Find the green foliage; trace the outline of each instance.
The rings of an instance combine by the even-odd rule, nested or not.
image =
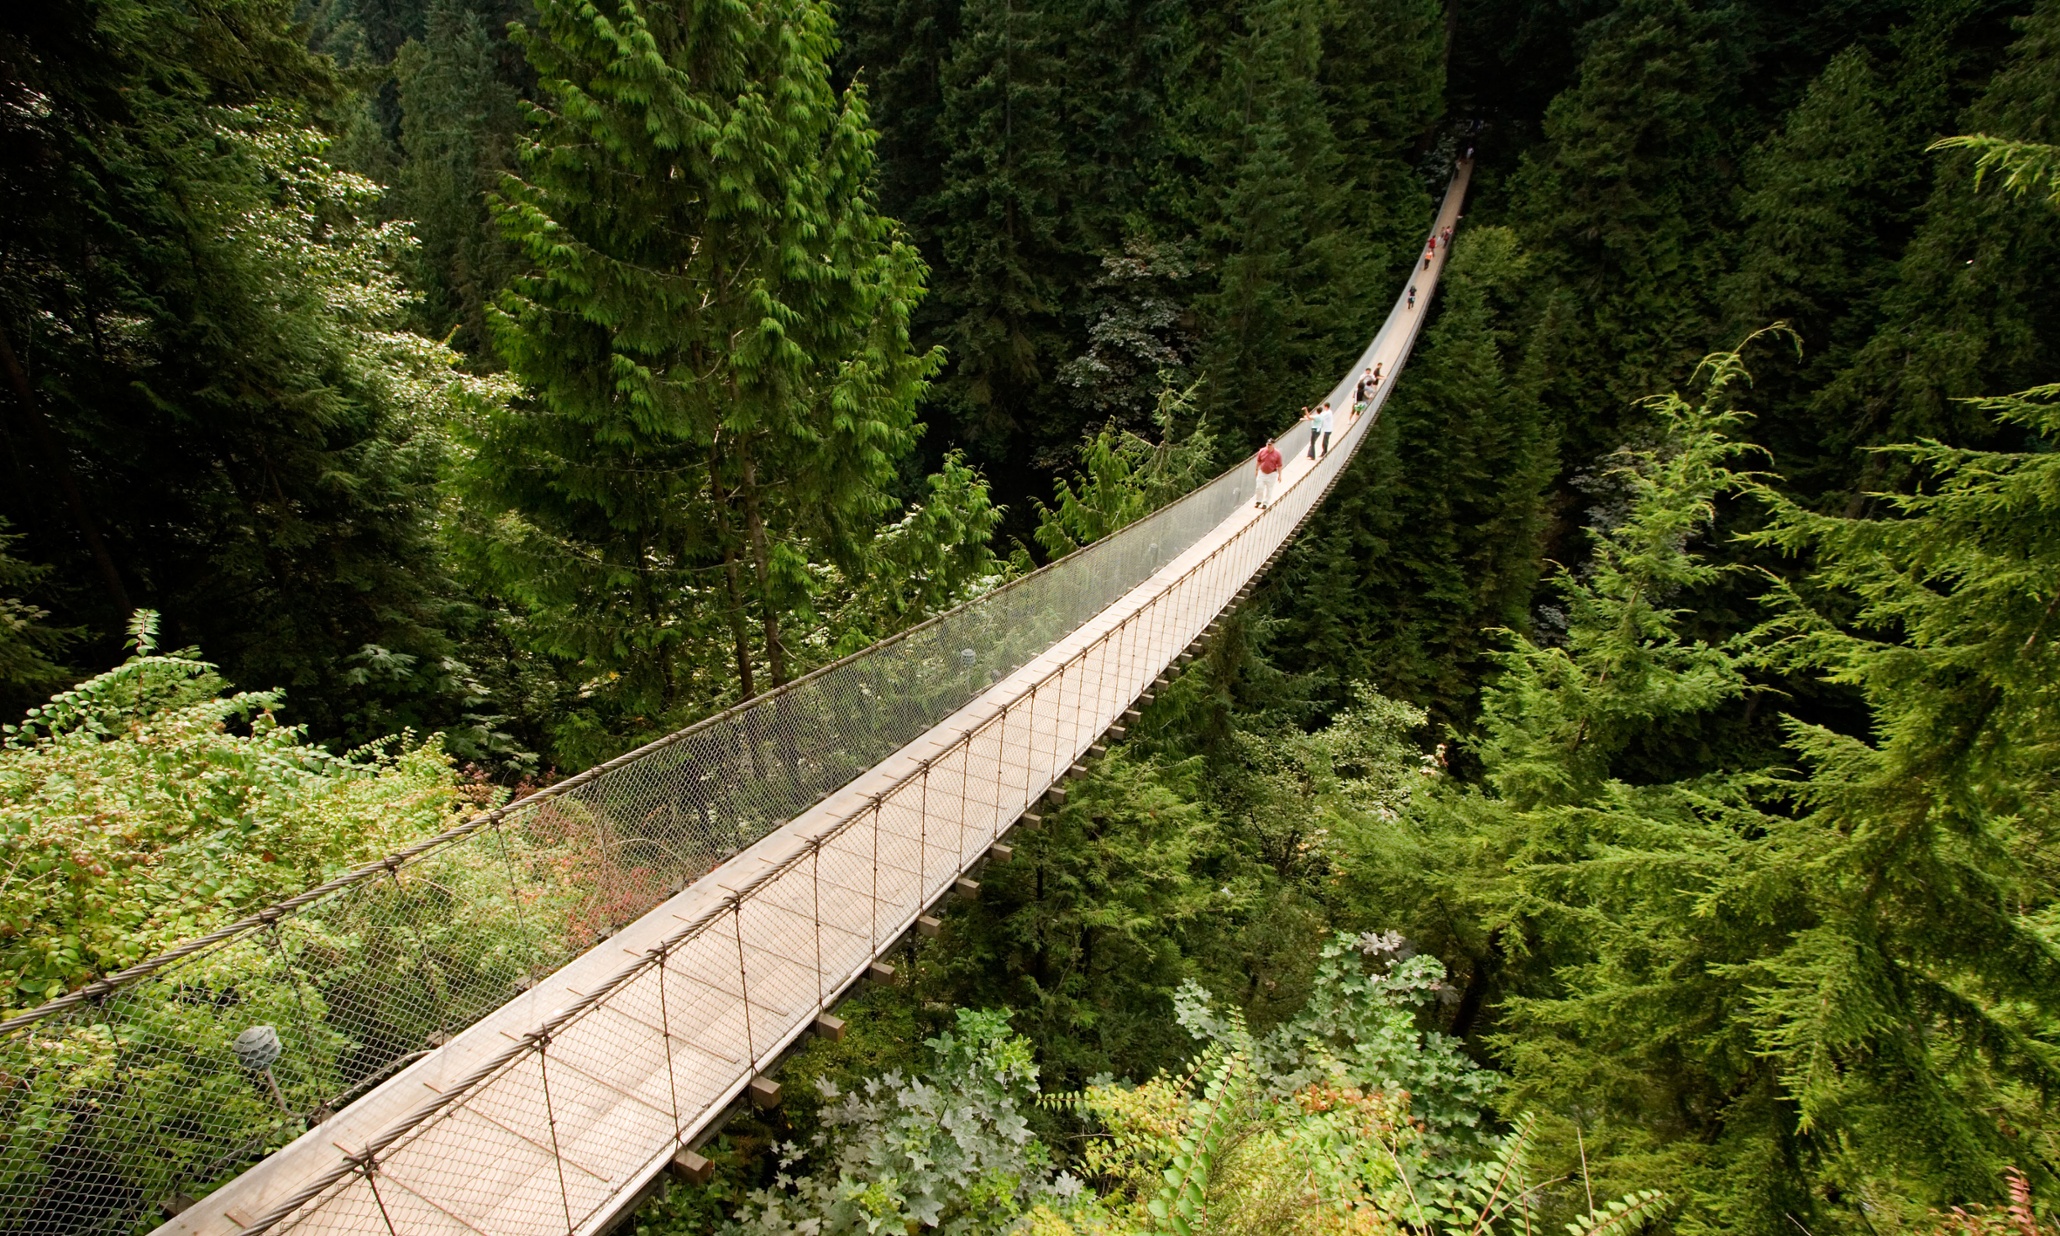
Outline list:
[[[1881,319],[1844,369],[1816,396],[1824,419],[1858,427],[1832,444],[1846,449],[1933,437],[1960,445],[1992,445],[1996,426],[1964,400],[1999,390],[2022,389],[2051,380],[2056,361],[2050,317],[2051,272],[2060,268],[2060,211],[2027,208],[2015,195],[1977,192],[1984,160],[1976,150],[1951,149],[1937,159],[1931,188],[1913,232],[1898,257],[1893,286],[1883,292]],[[1956,123],[1961,130],[2005,135],[2012,141],[2038,143],[2060,138],[2052,123],[2060,102],[2060,10],[2042,3],[2020,22],[2006,61]],[[1894,486],[1897,456],[1864,456],[1850,489],[1860,492]],[[1914,142],[1904,150],[1906,159],[1921,159]]]
[[[46,625],[51,613],[18,595],[0,595],[0,691],[14,696],[50,686],[67,676],[65,670],[53,659],[80,636],[80,631]],[[7,522],[0,517],[0,588],[9,593],[24,593],[44,582],[51,568],[17,559],[9,552],[22,538],[7,532]]]
[[[1651,401],[1664,433],[1658,445],[1619,455],[1616,493],[1585,571],[1559,579],[1566,626],[1551,645],[1519,638],[1484,701],[1478,784],[1439,783],[1413,803],[1409,854],[1431,865],[1386,888],[1355,880],[1380,905],[1462,907],[1444,917],[1412,913],[1471,969],[1460,1013],[1478,1000],[1497,1009],[1492,1040],[1517,1101],[1541,1108],[1544,1151],[1564,1163],[1580,1155],[1612,1190],[1666,1187],[1693,1201],[1673,1220],[1679,1230],[1777,1231],[1797,1218],[1818,1232],[1858,1226],[1854,1204],[1915,1219],[1925,1206],[1992,1193],[2003,1166],[2028,1154],[2017,1129],[2036,1128],[2057,970],[2045,930],[2051,888],[2036,861],[2052,813],[2046,709],[2055,532],[2050,452],[1986,453],[1929,444],[1898,451],[1923,486],[1883,498],[1890,518],[1818,515],[1732,467],[1742,417],[1727,402],[1745,376],[1734,353],[1707,361],[1703,398]],[[1698,767],[1661,753],[1679,723],[1726,706],[1764,669],[1853,690],[1866,711],[1856,730],[1791,718],[1784,729],[1799,771]],[[1749,641],[1711,644],[1684,632],[1687,615],[1668,600],[1708,585],[1725,570],[1694,545],[1725,495],[1745,490],[1768,509],[1758,544],[1809,557],[1806,581],[1772,587],[1773,618]],[[2043,438],[2055,430],[2050,389],[1987,404],[1986,411]]]
[[[1727,124],[1742,65],[1733,9],[1674,0],[1627,0],[1589,27],[1577,82],[1553,100],[1543,120],[1544,142],[1526,154],[1515,186],[1526,247],[1554,269],[1578,305],[1559,343],[1546,399],[1562,414],[1575,459],[1593,458],[1621,439],[1621,412],[1656,383],[1674,380],[1705,350],[1708,287],[1722,260],[1718,241],[1727,196],[1717,179],[1739,130]]]
[[[1161,436],[1157,444],[1112,424],[1099,431],[1081,451],[1082,472],[1071,480],[1061,479],[1054,483],[1055,508],[1038,503],[1039,524],[1034,537],[1051,558],[1058,558],[1145,516],[1195,488],[1209,476],[1217,449],[1204,421],[1198,421],[1176,440],[1176,428],[1192,407],[1196,389],[1177,390],[1169,385],[1161,390],[1155,419]]]
[[[11,277],[0,303],[0,331],[10,343],[10,403],[26,444],[10,516],[32,557],[55,564],[51,601],[60,624],[88,627],[108,653],[133,603],[160,608],[176,640],[207,645],[237,680],[284,687],[313,734],[354,744],[409,724],[425,727],[457,719],[465,708],[433,673],[375,703],[348,681],[349,658],[370,643],[437,665],[451,652],[433,517],[456,381],[451,352],[405,330],[412,308],[396,272],[410,246],[406,226],[377,221],[377,186],[331,167],[309,112],[333,93],[324,67],[294,42],[288,4],[243,0],[199,11],[154,0],[107,0],[23,30],[20,88],[43,102],[10,110],[4,243]]]
[[[926,478],[927,500],[912,503],[901,519],[883,526],[868,547],[865,574],[854,581],[838,575],[819,606],[827,615],[826,632],[834,655],[848,655],[934,614],[947,610],[1003,582],[1009,570],[991,548],[1004,511],[991,503],[985,480],[955,452],[947,455],[940,470]]]
[[[782,1174],[772,1187],[750,1193],[726,1232],[837,1234],[923,1228],[948,1234],[999,1232],[1041,1195],[1066,1195],[1073,1182],[1053,1178],[1048,1152],[1031,1132],[1022,1110],[1037,1094],[1037,1072],[1029,1042],[1010,1032],[1007,1014],[960,1009],[955,1030],[928,1040],[929,1063],[920,1077],[891,1072],[870,1079],[848,1094],[823,1079],[822,1128],[808,1149],[809,1171],[792,1177],[786,1171],[803,1160],[803,1146],[782,1146]]]
[[[1983,413],[2031,432],[2041,448],[2025,453],[1978,452],[1928,442],[1896,451],[1926,483],[1915,491],[1882,496],[1883,519],[1818,516],[1772,493],[1762,493],[1773,515],[1762,541],[1814,559],[1808,590],[1777,588],[1768,659],[1858,691],[1871,719],[1864,735],[1792,720],[1788,737],[1809,775],[1783,787],[1796,815],[1766,839],[1777,870],[1839,873],[1810,882],[1811,919],[1747,971],[1758,1046],[1779,1071],[1803,1129],[1856,1129],[1897,1147],[1905,1175],[1940,1190],[1933,1198],[1980,1195],[2024,1150],[1986,1114],[2053,1084],[2043,1043],[2060,991],[2060,959],[2046,926],[2055,890],[2036,856],[2054,826],[2057,733],[2047,703],[2055,673],[2060,466],[2048,446],[2060,432],[2056,387],[1981,402]],[[1874,1175],[1866,1158],[1838,1156],[1833,1170],[1865,1180]]]
[[[462,791],[440,743],[404,740],[391,752],[368,750],[340,759],[307,742],[303,730],[276,721],[277,693],[230,693],[212,665],[187,652],[156,653],[152,618],[138,624],[134,656],[33,709],[0,750],[0,993],[0,1011],[17,1011],[199,935],[260,905],[298,892],[351,866],[439,831],[477,800]]]
[[[1542,379],[1533,360],[1550,342],[1553,320],[1524,332],[1515,300],[1533,267],[1509,229],[1484,227],[1461,232],[1454,241],[1436,313],[1352,468],[1285,559],[1280,572],[1291,587],[1277,607],[1282,626],[1268,640],[1268,653],[1329,707],[1343,706],[1349,682],[1371,682],[1385,694],[1425,706],[1437,727],[1469,723],[1480,683],[1492,670],[1498,629],[1524,629],[1539,574],[1555,443],[1538,395]]]
[[[1325,110],[1321,80],[1323,13],[1308,0],[1256,0],[1241,11],[1242,27],[1219,48],[1220,76],[1195,98],[1190,139],[1207,152],[1210,168],[1196,196],[1200,238],[1218,271],[1217,284],[1198,305],[1206,326],[1199,361],[1208,377],[1203,409],[1238,455],[1277,429],[1311,374],[1331,372],[1350,349],[1340,341],[1365,338],[1389,289],[1376,291],[1367,240],[1355,226],[1354,174]]]
[[[1974,168],[1974,187],[1979,189],[1985,177],[1994,172],[2002,172],[2002,188],[2021,197],[2045,186],[2047,205],[2060,206],[2060,148],[2036,143],[2015,141],[1978,134],[1945,138],[1933,143],[1929,150],[1968,149],[1978,153]]]
[[[512,253],[492,224],[485,199],[515,167],[515,149],[521,129],[520,98],[503,65],[512,50],[495,23],[462,0],[429,0],[421,38],[402,45],[394,59],[402,157],[396,174],[391,209],[411,223],[419,244],[409,265],[416,285],[424,293],[426,328],[471,357],[475,367],[492,364],[486,312],[517,273]]]
[[[813,563],[859,578],[876,521],[894,506],[884,488],[912,440],[913,405],[935,360],[910,349],[908,319],[921,292],[921,263],[871,201],[871,136],[862,93],[832,91],[825,60],[832,43],[827,9],[807,2],[757,9],[720,3],[646,7],[627,1],[601,8],[546,3],[521,42],[549,98],[522,156],[527,180],[510,182],[495,208],[506,235],[533,267],[495,316],[497,346],[526,389],[521,400],[481,421],[466,477],[468,553],[477,570],[520,614],[519,639],[562,666],[579,695],[556,732],[561,757],[583,763],[758,688],[760,668],[776,685],[797,672],[793,627],[815,618]]]

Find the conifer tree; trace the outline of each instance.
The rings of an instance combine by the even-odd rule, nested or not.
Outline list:
[[[1478,749],[1483,779],[1430,795],[1412,823],[1415,871],[1388,862],[1353,882],[1399,909],[1417,905],[1415,929],[1463,961],[1462,1027],[1492,1009],[1492,1045],[1512,1076],[1513,1099],[1547,1115],[1547,1141],[1580,1137],[1599,1190],[1667,1183],[1696,1200],[1675,1222],[1684,1232],[1813,1230],[1915,1219],[1926,1207],[1997,1199],[2006,1165],[2038,1158],[2022,1131],[2042,1127],[2038,1098],[2055,1084],[2046,1037],[2060,993],[2060,955],[2042,929],[2057,890],[2037,860],[2053,824],[2053,718],[2042,702],[2053,676],[2060,521],[2050,450],[2008,454],[1926,444],[1899,451],[1926,482],[1877,519],[1818,515],[1734,469],[1742,421],[1725,399],[1744,379],[1736,355],[1716,356],[1704,399],[1661,401],[1662,445],[1618,456],[1622,503],[1597,531],[1593,566],[1560,582],[1566,629],[1552,644],[1519,639],[1486,697]],[[1861,697],[1865,721],[1854,731],[1791,718],[1784,725],[1797,770],[1735,768],[1655,780],[1649,750],[1670,729],[1742,696],[1755,665],[1822,676]],[[1771,524],[1754,539],[1812,562],[1807,587],[1778,584],[1768,599],[1775,615],[1750,643],[1696,640],[1675,604],[1730,570],[1699,547],[1723,494],[1745,491],[1767,504]],[[1983,407],[2042,440],[2060,427],[2050,387]]]
[[[1839,401],[1818,398],[1823,388],[1854,363],[1855,353],[1880,329],[1888,302],[1895,300],[1899,261],[1930,186],[1935,161],[1914,156],[1950,124],[1954,87],[1975,57],[1968,44],[1982,42],[1976,11],[1959,6],[1928,6],[1892,35],[1881,59],[1856,44],[1832,59],[1801,100],[1745,163],[1737,268],[1722,284],[1731,337],[1776,320],[1789,322],[1802,341],[1802,356],[1767,355],[1755,367],[1764,416],[1758,432],[1790,484],[1807,493],[1848,493],[1859,480],[1865,432]]]
[[[439,566],[432,523],[451,399],[450,354],[406,330],[409,302],[396,270],[408,250],[404,229],[380,224],[377,186],[335,170],[309,114],[338,97],[333,75],[299,43],[290,4],[243,0],[198,9],[150,0],[109,0],[26,17],[9,31],[0,180],[0,353],[7,438],[19,446],[7,508],[28,559],[52,564],[50,602],[60,626],[85,628],[102,643],[81,648],[81,661],[99,658],[139,604],[162,610],[169,639],[205,644],[239,683],[286,690],[288,716],[324,741],[363,742],[404,726],[454,722],[461,707],[447,671],[450,583]],[[393,668],[368,682],[368,659]]]
[[[833,45],[827,9],[808,0],[752,5],[721,0],[544,4],[521,40],[547,99],[523,156],[526,180],[510,182],[496,208],[506,233],[536,270],[518,283],[495,320],[496,344],[529,393],[482,425],[469,478],[474,561],[525,611],[526,637],[582,681],[589,704],[560,734],[567,753],[590,756],[723,697],[747,696],[796,672],[791,621],[811,614],[812,561],[833,563],[857,577],[897,460],[910,446],[914,402],[934,361],[909,347],[909,316],[921,292],[921,262],[872,205],[871,140],[862,92],[833,93],[825,61]]]
[[[1742,47],[1722,16],[1683,0],[1631,0],[1592,24],[1578,82],[1553,101],[1544,121],[1544,143],[1526,156],[1513,190],[1525,243],[1571,292],[1570,317],[1546,398],[1567,426],[1570,458],[1595,459],[1621,440],[1617,419],[1648,391],[1685,373],[1704,351],[1713,308],[1704,299],[1724,256],[1715,243],[1727,194],[1719,177],[1739,127],[1729,124]]]
[[[1322,11],[1312,0],[1256,0],[1241,11],[1244,27],[1220,54],[1220,76],[1192,104],[1191,139],[1209,152],[1200,205],[1202,245],[1217,267],[1217,286],[1203,301],[1204,411],[1238,450],[1255,443],[1293,410],[1294,391],[1305,388],[1312,374],[1327,373],[1370,328],[1374,306],[1386,298],[1370,281],[1366,239],[1354,227],[1353,179],[1326,112],[1320,80]]]
[[[1066,163],[1061,131],[1063,80],[1048,9],[1032,0],[967,0],[959,11],[959,32],[941,72],[939,136],[946,158],[929,228],[939,258],[934,333],[950,355],[951,369],[939,389],[971,445],[988,458],[1002,458],[1023,451],[1064,356],[1061,331],[1067,258],[1060,216]]]
[[[392,205],[397,215],[411,220],[420,246],[412,263],[430,332],[445,337],[485,365],[493,362],[486,331],[486,310],[515,274],[513,256],[493,225],[486,198],[514,166],[515,143],[522,126],[518,91],[505,77],[500,59],[510,50],[482,16],[460,0],[429,0],[422,39],[407,42],[395,57],[394,72],[398,87],[402,153]]]
[[[1818,417],[1850,426],[1841,442],[1859,446],[1928,437],[1969,445],[1987,442],[1997,425],[1963,400],[1996,390],[2021,389],[2049,379],[2055,367],[2054,282],[2060,267],[2060,213],[2026,210],[2004,197],[1973,192],[1976,156],[1956,151],[1942,155],[1921,220],[1898,264],[1893,288],[1884,295],[1881,322],[1845,369],[1818,396]],[[1962,130],[2051,144],[2060,134],[2060,6],[2047,1],[2022,20],[2007,63],[1958,122]],[[1895,465],[1898,456],[1875,456],[1852,488],[1862,490],[1888,487],[1879,469]]]
[[[1438,726],[1464,726],[1501,629],[1527,629],[1530,597],[1539,574],[1546,488],[1556,467],[1555,447],[1538,398],[1539,376],[1526,357],[1545,352],[1537,333],[1521,336],[1515,318],[1530,270],[1511,230],[1484,226],[1459,234],[1442,287],[1439,310],[1355,465],[1282,569],[1291,584],[1276,604],[1283,622],[1268,647],[1284,667],[1303,673],[1317,696],[1341,705],[1347,683],[1370,682],[1389,696],[1422,702]]]

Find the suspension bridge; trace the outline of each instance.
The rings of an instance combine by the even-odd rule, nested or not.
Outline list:
[[[940,900],[975,895],[982,864],[1009,860],[1009,830],[1029,827],[1215,631],[1334,485],[1368,432],[1414,344],[1447,253],[1440,243],[1334,391],[1339,424],[1327,456],[1309,458],[1305,425],[1278,440],[1288,464],[1272,504],[1257,506],[1251,462],[1067,558],[780,689],[0,1024],[0,1233],[156,1232],[158,1236],[587,1236],[607,1230],[664,1170],[705,1170],[694,1148],[740,1103],[778,1101],[777,1064],[807,1033],[842,1035],[834,1005],[859,982],[893,980],[891,954],[909,932],[933,933]],[[1430,232],[1456,226],[1471,167],[1460,164]],[[1364,415],[1350,413],[1357,375],[1378,364],[1386,375]]]

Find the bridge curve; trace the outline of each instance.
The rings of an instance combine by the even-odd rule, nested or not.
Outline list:
[[[1341,428],[1326,459],[1307,460],[1299,425],[1279,442],[1288,467],[1274,503],[1257,509],[1249,461],[1156,514],[1031,577],[1045,591],[967,607],[889,642],[925,664],[922,698],[854,658],[708,726],[696,727],[308,894],[67,999],[65,1008],[0,1024],[0,1034],[47,1037],[114,1022],[106,1007],[147,984],[187,983],[239,947],[333,1009],[338,999],[307,972],[322,938],[321,906],[430,886],[458,914],[475,860],[497,839],[507,863],[512,819],[563,829],[583,846],[652,853],[596,866],[592,900],[644,910],[560,964],[527,966],[519,994],[494,1008],[460,1009],[450,963],[413,972],[415,1004],[437,1007],[423,1047],[369,1054],[345,1099],[310,1098],[263,1066],[285,1130],[308,1128],[196,1202],[177,1194],[178,1182],[128,1185],[130,1212],[85,1204],[95,1185],[63,1167],[25,1176],[36,1198],[8,1197],[9,1173],[0,1173],[1,1227],[34,1229],[55,1198],[86,1213],[70,1230],[133,1230],[138,1203],[176,1211],[155,1236],[378,1233],[393,1236],[583,1236],[603,1230],[678,1153],[690,1147],[942,898],[950,896],[1091,750],[1249,587],[1331,489],[1369,430],[1414,344],[1447,253],[1442,243],[1361,356],[1330,395]],[[883,752],[802,741],[805,725],[854,726],[860,714],[875,732],[908,739]],[[345,1059],[365,1045],[309,1030],[273,1055]],[[1349,413],[1355,376],[1378,362],[1387,375],[1365,417]],[[1456,226],[1471,168],[1459,164],[1431,229]],[[681,872],[682,887],[614,888],[623,871]],[[233,1034],[211,1021],[177,1048],[198,1060]],[[622,803],[677,829],[593,824]],[[479,853],[425,875],[416,860],[463,843]],[[736,803],[746,773],[784,793],[754,807]],[[661,850],[682,835],[716,847],[708,860]],[[210,1136],[248,1157],[266,1147],[231,1130]],[[698,772],[717,740],[730,781]],[[19,1068],[12,1040],[0,1046],[0,1069]],[[842,695],[808,701],[840,672]],[[1062,615],[1061,630],[1043,630],[1031,612]],[[510,912],[546,910],[517,893]],[[4,1099],[9,1126],[26,1101]]]

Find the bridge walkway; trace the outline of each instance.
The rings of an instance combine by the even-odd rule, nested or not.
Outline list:
[[[1343,412],[1328,458],[1308,460],[1299,426],[1280,442],[1289,464],[1280,494],[1269,508],[1255,507],[1248,476],[1229,515],[1148,579],[904,748],[159,1228],[156,1236],[343,1236],[582,1236],[604,1230],[668,1163],[715,1122],[936,904],[994,854],[993,846],[1052,789],[1267,566],[1335,482],[1378,415],[1350,416],[1351,385],[1366,366],[1384,365],[1383,400],[1412,348],[1446,255],[1442,244],[1428,268],[1412,269],[1416,305],[1405,294],[1330,398]],[[1455,226],[1471,168],[1459,166],[1431,230]]]

